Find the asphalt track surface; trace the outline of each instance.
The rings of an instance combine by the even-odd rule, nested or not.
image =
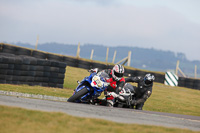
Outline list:
[[[37,99],[23,98],[14,96],[10,96],[0,95],[0,105],[5,105],[10,106],[19,107],[27,109],[44,111],[53,112],[61,112],[66,113],[70,115],[77,116],[81,117],[96,118],[122,123],[136,124],[153,125],[160,126],[177,128],[186,129],[197,131],[200,131],[200,117],[196,116],[182,115],[166,113],[155,112],[149,111],[142,111],[130,109],[118,108],[114,108],[102,106],[83,104],[74,103],[62,102],[53,101]]]

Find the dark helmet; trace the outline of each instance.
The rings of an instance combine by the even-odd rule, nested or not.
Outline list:
[[[117,81],[121,80],[122,76],[123,78],[124,71],[124,67],[120,64],[118,64],[114,66],[112,70],[112,75],[113,79]]]
[[[150,74],[146,74],[144,78],[144,84],[147,86],[152,84],[155,79],[154,75],[153,75],[149,73]]]

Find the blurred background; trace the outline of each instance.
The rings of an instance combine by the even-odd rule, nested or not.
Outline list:
[[[127,56],[128,51],[132,51],[131,66],[137,68],[158,71],[174,70],[176,67],[177,60],[180,60],[180,67],[187,76],[193,77],[195,65],[197,65],[197,74],[200,69],[200,56],[199,52],[200,32],[200,1],[196,0],[139,0],[53,0],[37,0],[33,1],[29,0],[20,0],[16,1],[12,0],[0,0],[0,42],[8,43],[28,47],[35,47],[37,36],[39,36],[39,42],[38,49],[45,51],[67,55],[76,55],[77,46],[80,41],[81,47],[80,56],[83,58],[89,58],[92,49],[94,49],[94,60],[105,61],[106,51],[107,47],[109,47],[109,57],[108,62],[112,61],[114,51],[117,51],[116,58],[116,62]]]

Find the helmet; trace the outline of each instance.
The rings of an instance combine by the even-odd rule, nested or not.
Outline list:
[[[149,73],[150,74],[146,74],[144,78],[144,84],[147,86],[151,84],[152,84],[155,79],[154,75],[153,75]]]
[[[124,71],[124,67],[120,64],[118,64],[114,66],[112,70],[112,75],[113,79],[117,81],[121,80],[122,76],[123,78]]]

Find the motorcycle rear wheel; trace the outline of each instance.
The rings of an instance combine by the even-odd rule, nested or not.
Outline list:
[[[70,102],[75,102],[75,100],[78,100],[83,96],[89,92],[87,88],[85,88],[81,89],[81,90],[77,92],[73,95],[66,101]]]

